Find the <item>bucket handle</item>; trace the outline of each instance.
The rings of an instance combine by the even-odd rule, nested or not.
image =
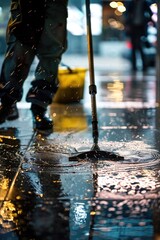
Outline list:
[[[66,64],[65,63],[61,63],[61,65],[67,68],[69,72],[69,73],[73,73],[73,70]]]

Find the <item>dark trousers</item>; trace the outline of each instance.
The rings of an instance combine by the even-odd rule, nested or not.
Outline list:
[[[67,35],[66,30],[67,12],[67,8],[65,4],[59,3],[55,3],[52,1],[48,1],[46,8],[44,27],[38,46],[35,48],[29,45],[21,43],[12,33],[8,33],[7,40],[8,38],[8,45],[4,61],[2,67],[0,79],[0,95],[2,104],[10,104],[21,100],[23,92],[23,84],[27,77],[32,63],[36,56],[38,61],[35,73],[35,77],[31,84],[28,95],[33,96],[34,100],[32,101],[41,106],[47,107],[52,101],[53,96],[57,89],[58,85],[57,75],[58,71],[58,66],[61,60],[61,56],[65,51],[67,47]],[[27,97],[27,101],[32,102],[31,98]]]
[[[131,56],[132,66],[133,70],[136,70],[137,68],[137,56],[138,52],[141,58],[143,71],[144,70],[145,70],[147,66],[146,67],[146,62],[144,48],[144,44],[142,38],[146,36],[146,34],[143,26],[133,26],[132,28],[131,35],[132,51]]]

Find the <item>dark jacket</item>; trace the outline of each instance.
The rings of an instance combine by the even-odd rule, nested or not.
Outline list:
[[[134,25],[134,18],[135,20],[134,12],[137,7],[136,0],[132,0],[129,4],[126,12],[126,28],[128,32],[128,35],[132,29],[136,27],[136,25]],[[152,12],[151,10],[148,2],[144,0],[143,2],[142,11],[143,22],[142,22],[141,26],[143,30],[143,33],[142,34],[146,33],[147,29],[147,26],[148,22],[152,21],[153,23],[151,16],[152,18]],[[139,1],[141,0],[137,0]]]
[[[45,13],[45,1],[47,0],[12,0],[11,3],[11,16],[9,20],[8,27],[7,32],[8,30],[8,33],[12,32],[16,37],[18,39],[23,43],[29,44],[32,45],[36,45],[39,41],[43,28]]]

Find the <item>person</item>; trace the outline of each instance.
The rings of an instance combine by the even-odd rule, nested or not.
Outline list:
[[[6,52],[2,66],[0,78],[0,96],[1,100],[0,115],[0,123],[4,123],[7,120],[17,119],[19,116],[17,105],[16,103],[22,99],[23,93],[23,85],[29,73],[29,71],[35,57],[39,60],[35,70],[35,77],[31,83],[31,87],[26,95],[26,101],[31,103],[31,110],[33,118],[33,128],[39,130],[49,130],[53,128],[53,122],[47,111],[48,107],[52,102],[53,97],[57,90],[58,86],[58,81],[57,77],[58,73],[58,68],[62,55],[67,50],[67,18],[68,14],[67,10],[68,0],[41,0],[37,1],[33,0],[28,1],[18,0],[11,0],[10,12],[11,12],[6,31],[6,37],[7,47]]]
[[[127,9],[126,12],[126,32],[128,36],[129,36],[131,40],[132,50],[131,56],[132,66],[133,71],[137,71],[137,54],[139,51],[142,62],[142,69],[144,72],[147,68],[147,63],[145,58],[144,45],[145,40],[147,36],[147,32],[148,24],[149,22],[153,22],[152,19],[152,12],[151,10],[148,2],[144,0],[132,0],[129,4]]]

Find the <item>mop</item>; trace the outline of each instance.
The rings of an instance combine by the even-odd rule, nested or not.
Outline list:
[[[96,100],[97,88],[95,84],[94,69],[93,50],[92,35],[91,26],[91,22],[90,15],[91,17],[90,8],[90,0],[86,0],[86,8],[87,36],[88,52],[89,72],[90,80],[89,93],[91,97],[91,101],[92,121],[92,127],[93,145],[91,149],[91,150],[84,152],[74,154],[68,158],[71,161],[77,161],[86,159],[89,160],[109,160],[107,159],[114,160],[123,160],[124,158],[114,153],[101,150],[99,146],[98,145],[99,132],[98,131],[98,124],[97,113]]]

